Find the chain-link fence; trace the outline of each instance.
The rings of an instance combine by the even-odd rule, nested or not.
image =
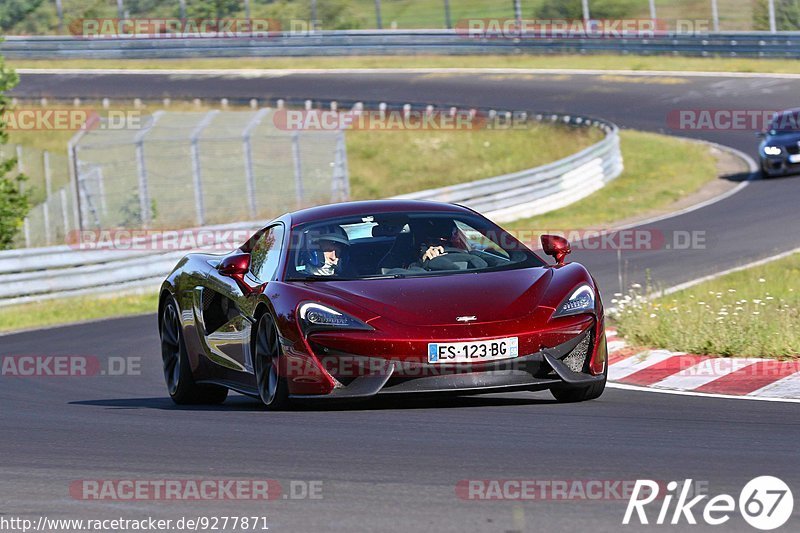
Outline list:
[[[20,145],[0,145],[0,160],[5,160],[13,157],[17,159],[15,174],[25,174],[28,178],[22,186],[30,195],[31,209],[15,242],[18,247],[35,245],[40,246],[62,243],[74,222],[71,208],[75,204],[73,190],[70,186],[70,177],[68,160],[65,149],[62,154]]]
[[[43,202],[33,207],[26,220],[20,243],[30,247],[61,243],[70,230],[122,228],[175,229],[246,220],[268,219],[292,210],[313,205],[348,200],[349,190],[344,133],[340,131],[290,131],[277,128],[270,118],[271,108],[248,111],[172,112],[159,111],[145,118],[137,129],[109,129],[104,122],[75,136],[69,146],[70,162],[59,160],[61,174],[73,168],[74,180],[60,187],[50,186]]]

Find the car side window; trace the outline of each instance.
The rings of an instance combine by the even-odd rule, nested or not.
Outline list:
[[[268,281],[272,280],[278,267],[284,230],[282,225],[276,225],[265,230],[256,242],[251,251],[250,270],[253,276],[260,281]]]

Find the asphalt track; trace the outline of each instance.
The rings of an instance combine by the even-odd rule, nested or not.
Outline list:
[[[759,475],[780,476],[800,496],[800,463],[797,451],[800,429],[797,404],[676,396],[610,389],[597,401],[573,405],[555,404],[547,394],[513,394],[461,399],[384,400],[347,407],[307,408],[296,412],[265,413],[250,399],[233,396],[220,408],[177,408],[165,397],[154,317],[137,317],[0,337],[0,355],[65,354],[95,357],[142,357],[141,375],[49,378],[0,378],[0,490],[3,516],[88,518],[265,515],[272,531],[649,531],[754,531],[738,515],[717,529],[698,526],[621,526],[625,501],[471,501],[458,498],[455,488],[460,480],[489,479],[583,480],[700,480],[711,494],[738,494],[746,482]],[[671,109],[757,109],[795,106],[800,82],[765,78],[629,78],[617,76],[566,76],[300,75],[230,80],[219,76],[79,76],[23,75],[16,95],[59,97],[190,97],[265,98],[292,97],[391,100],[580,112],[605,117],[625,127],[662,131]],[[800,179],[754,181],[737,194],[702,209],[654,224],[660,231],[704,230],[710,245],[702,250],[641,252],[627,256],[629,279],[639,279],[648,268],[656,279],[670,285],[798,246]],[[194,502],[100,502],[75,499],[67,490],[75,479],[277,478],[286,488],[291,480],[323,481],[322,500]],[[596,272],[602,285],[612,286],[616,279],[616,254],[582,252],[575,255]],[[755,141],[751,132],[685,132],[754,153]],[[800,504],[784,530],[797,531]]]

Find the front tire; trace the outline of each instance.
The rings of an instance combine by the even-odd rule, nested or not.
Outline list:
[[[259,395],[265,407],[269,410],[280,410],[287,409],[290,405],[287,379],[282,373],[283,354],[276,325],[270,313],[264,313],[259,319],[257,324],[254,351],[254,369]]]
[[[164,376],[171,399],[177,404],[220,404],[226,400],[228,393],[228,388],[212,385],[199,385],[195,383],[188,360],[177,304],[174,297],[170,296],[163,308],[160,320],[160,333]]]

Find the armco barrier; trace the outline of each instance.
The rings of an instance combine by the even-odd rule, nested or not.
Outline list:
[[[59,246],[0,251],[0,307],[61,297],[78,296],[104,292],[125,291],[138,288],[155,288],[159,285],[181,257],[193,250],[188,248],[179,250],[170,249],[130,250],[118,249],[81,249],[77,247],[63,245]],[[209,232],[227,230],[253,231],[264,225],[265,221],[258,221],[202,228]]]
[[[726,56],[792,58],[800,58],[800,32],[779,32],[671,33],[624,37],[560,37],[536,38],[524,35],[517,38],[490,35],[472,38],[457,30],[341,30],[308,32],[300,34],[279,33],[261,37],[201,38],[84,38],[72,36],[8,37],[0,46],[0,54],[12,59],[41,59],[68,58],[125,59],[212,57],[284,57],[370,55],[457,54],[582,53],[611,53],[649,55],[663,54],[693,56]]]
[[[435,200],[466,205],[500,222],[531,216],[565,206],[596,191],[622,172],[622,156],[620,151],[618,129],[614,124],[602,120],[566,114],[526,113],[528,120],[598,128],[604,132],[604,138],[597,143],[563,159],[543,166],[478,181],[403,195],[395,198]],[[156,288],[180,258],[191,250],[146,250],[95,249],[83,250],[63,245],[51,247],[0,251],[0,307],[15,304],[61,297],[77,296],[96,293]],[[202,230],[254,230],[264,225],[263,221],[222,225]],[[433,109],[429,106],[392,104],[384,107],[390,109]],[[510,112],[491,110],[479,110],[489,116],[508,116]],[[363,103],[356,103],[355,107],[363,107]]]

